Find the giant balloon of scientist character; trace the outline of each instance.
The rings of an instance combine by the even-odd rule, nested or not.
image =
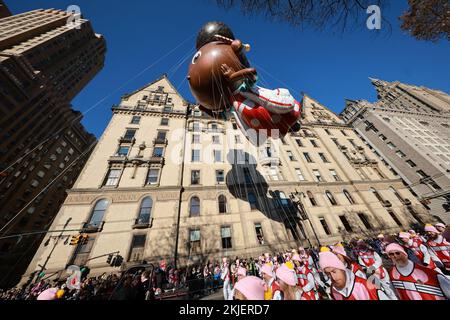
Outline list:
[[[300,131],[301,105],[294,98],[287,89],[270,90],[257,86],[257,71],[249,65],[245,52],[250,50],[250,46],[243,43],[235,38],[232,32],[225,24],[218,22],[209,22],[201,30],[197,39],[197,52],[193,58],[189,68],[188,78],[191,91],[203,110],[212,116],[222,112],[229,112],[235,117],[237,124],[249,140],[253,143],[258,144],[259,139],[254,139],[255,134],[275,138],[282,138],[290,131]],[[253,133],[253,139],[249,138]]]

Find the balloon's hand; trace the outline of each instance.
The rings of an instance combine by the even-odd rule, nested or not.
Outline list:
[[[231,81],[232,76],[235,72],[235,70],[227,65],[228,64],[222,64],[221,67],[222,74],[223,74],[225,78],[229,81]]]

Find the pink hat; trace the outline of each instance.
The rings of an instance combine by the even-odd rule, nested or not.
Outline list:
[[[274,275],[273,276],[273,271],[271,266],[267,264],[264,264],[261,269],[261,273],[263,273],[273,277]]]
[[[431,225],[427,225],[425,228],[425,231],[428,232],[439,234],[440,233],[435,227]]]
[[[399,252],[403,253],[404,255],[408,256],[404,248],[400,245],[396,243],[392,243],[386,247],[386,253]]]
[[[292,258],[293,261],[296,261],[301,262],[302,261],[299,255],[297,254],[295,254]]]
[[[345,247],[339,246],[334,246],[332,251],[333,251],[334,254],[339,254],[344,256],[347,257],[347,254],[344,248]]]
[[[37,300],[44,301],[48,301],[57,300],[57,296],[56,295],[59,289],[57,288],[51,288],[44,291],[38,296]]]
[[[439,223],[435,225],[436,229],[437,227],[442,228],[446,228],[446,225],[442,223]]]
[[[409,240],[411,238],[411,234],[410,233],[402,232],[400,233],[399,234],[399,238],[401,239],[405,239]]]
[[[237,275],[241,276],[245,276],[243,277],[247,276],[247,270],[245,268],[241,267],[239,267],[237,273]]]
[[[319,254],[319,264],[322,270],[323,270],[327,268],[334,268],[339,269],[345,271],[346,267],[344,265],[334,253],[330,252],[323,252]]]
[[[277,278],[281,280],[290,286],[296,286],[297,284],[297,277],[294,270],[291,269],[284,264],[279,268],[277,269],[276,274]]]
[[[259,278],[253,276],[249,276],[244,278],[236,283],[235,289],[242,293],[248,300],[253,300],[260,301],[264,300],[264,295],[266,287],[265,282]]]

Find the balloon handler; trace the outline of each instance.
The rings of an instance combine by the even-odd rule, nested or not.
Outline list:
[[[197,52],[193,58],[189,70],[188,78],[191,91],[203,110],[214,117],[223,112],[232,114],[236,120],[237,125],[241,129],[248,140],[257,145],[264,143],[267,137],[282,138],[290,131],[300,131],[301,104],[290,94],[288,89],[279,89],[271,90],[257,86],[257,71],[249,65],[245,52],[250,51],[250,46],[243,43],[235,38],[231,30],[221,22],[210,22],[201,29],[197,39]]]

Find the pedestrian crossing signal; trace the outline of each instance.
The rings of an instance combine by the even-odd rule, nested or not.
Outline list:
[[[123,257],[119,255],[118,255],[115,260],[114,266],[117,267],[121,267],[121,266],[123,262]]]

